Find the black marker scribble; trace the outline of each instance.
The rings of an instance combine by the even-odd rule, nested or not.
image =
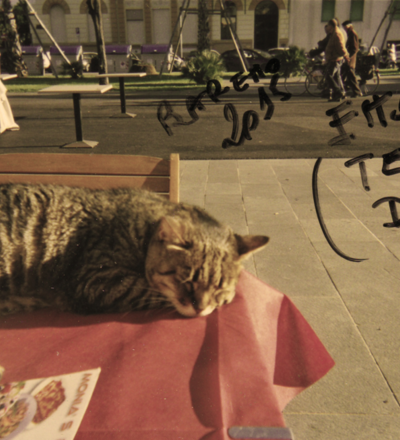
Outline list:
[[[389,153],[382,155],[383,161],[382,173],[387,176],[388,176],[400,173],[400,167],[389,169],[389,165],[397,161],[400,161],[400,148],[398,148]]]
[[[373,110],[376,110],[381,125],[386,128],[388,124],[387,123],[382,105],[388,101],[392,96],[392,92],[389,91],[380,97],[377,95],[373,95],[373,104],[368,100],[363,101],[362,106],[362,110],[367,120],[368,124],[370,128],[374,127],[374,121],[370,112]]]
[[[375,156],[371,153],[369,153],[357,157],[352,159],[345,162],[345,166],[349,168],[354,165],[358,163],[361,175],[361,178],[363,186],[366,191],[370,191],[370,187],[368,183],[367,170],[366,172],[365,160],[370,159],[371,159]]]
[[[323,233],[328,243],[333,250],[340,256],[348,261],[357,262],[365,261],[365,259],[355,258],[350,257],[343,253],[336,245],[330,235],[327,228],[322,215],[319,199],[318,184],[318,173],[322,158],[318,158],[316,162],[313,170],[312,183],[312,188],[314,204],[318,220]]]
[[[267,78],[266,77],[264,73],[259,64],[255,64],[250,70],[248,74],[246,76],[242,77],[240,76],[243,75],[243,71],[241,71],[236,74],[232,77],[231,76],[230,82],[232,82],[235,90],[239,92],[241,92],[245,91],[249,88],[249,84],[245,84],[242,88],[241,85],[251,77],[252,78],[254,83],[258,83],[259,81],[259,77],[263,78]]]
[[[221,83],[217,80],[209,80],[207,83],[206,91],[211,100],[216,103],[221,101],[217,97],[220,96],[228,92],[229,92],[230,88],[226,86],[222,91]],[[213,90],[213,85],[215,88],[214,92]]]
[[[255,111],[251,110],[246,111],[243,116],[242,125],[242,131],[238,142],[235,142],[237,136],[238,130],[235,126],[235,120],[238,128],[237,120],[237,113],[235,108],[233,104],[226,104],[224,109],[224,113],[225,119],[229,121],[233,121],[234,125],[232,132],[232,139],[226,138],[222,144],[222,148],[226,149],[232,146],[240,146],[244,143],[245,139],[252,140],[250,132],[256,130],[259,123],[259,119],[258,115]]]
[[[266,76],[261,68],[259,64],[256,64],[250,69],[248,77],[250,77],[251,76],[255,84],[259,82],[259,78],[266,78]]]
[[[275,74],[279,72],[280,68],[280,62],[277,58],[273,58],[269,60],[265,68],[265,73],[270,73]]]
[[[186,101],[186,107],[189,114],[191,118],[191,120],[186,122],[182,120],[174,123],[173,125],[175,126],[186,125],[190,125],[198,121],[199,117],[196,111],[197,110],[201,110],[199,111],[205,110],[205,106],[202,102],[202,100],[206,94],[208,92],[204,91],[197,96],[198,97],[192,96],[187,96]]]
[[[254,83],[259,83],[259,78],[267,78],[264,72],[259,64],[254,64],[247,75],[243,77],[240,76],[245,72],[241,71],[234,75],[230,80],[233,84],[235,90],[239,92],[243,92],[249,88],[249,84],[245,84],[242,88],[241,85],[251,77]],[[268,61],[265,68],[265,73],[271,73],[276,74],[280,68],[280,64],[279,60],[274,58]],[[271,91],[275,94],[283,95],[283,92],[277,92],[276,86],[278,79],[273,78],[272,87]],[[286,100],[290,99],[290,98],[291,94],[284,94],[286,98],[281,100]],[[279,78],[279,75],[276,76]],[[290,95],[288,98],[287,95]]]
[[[398,115],[396,115],[396,110],[393,110],[390,114],[390,118],[395,121],[400,121],[400,114]],[[400,99],[399,101],[399,105],[398,107],[400,112]]]
[[[274,112],[275,106],[273,102],[271,100],[266,92],[265,93],[264,87],[259,87],[258,90],[260,102],[260,109],[264,111],[265,105],[266,103],[267,105],[267,111],[264,117],[264,120],[270,120],[272,117]]]
[[[329,124],[332,128],[337,128],[340,135],[333,138],[328,142],[328,146],[341,145],[347,145],[351,144],[351,139],[355,139],[355,135],[352,133],[348,135],[343,126],[343,125],[348,122],[355,117],[358,116],[358,112],[352,110],[342,117],[339,117],[339,113],[344,110],[348,105],[352,105],[352,101],[345,101],[338,106],[334,108],[327,110],[326,113],[327,116],[332,116],[333,120]]]
[[[243,71],[240,71],[232,77],[230,78],[230,82],[232,82],[234,87],[235,91],[239,92],[243,92],[247,90],[249,88],[249,84],[245,84],[242,88],[241,86],[248,78],[248,76],[247,76],[240,78],[243,73]]]
[[[381,204],[385,202],[389,202],[389,205],[392,218],[393,222],[388,223],[384,223],[383,226],[387,228],[400,227],[400,222],[396,206],[396,203],[400,203],[400,198],[394,197],[385,197],[380,199],[373,203],[372,207],[375,208]]]
[[[292,94],[279,91],[278,92],[277,85],[279,78],[279,74],[275,74],[271,79],[269,88],[275,97],[276,95],[283,96],[280,101],[288,101],[292,96]]]
[[[236,111],[236,109],[234,105],[230,103],[229,103],[224,106],[224,115],[225,119],[229,122],[233,122],[233,126],[232,130],[231,139],[236,140],[238,134],[239,126],[239,120],[238,115]]]
[[[157,110],[157,117],[159,121],[169,136],[172,136],[173,134],[172,130],[166,122],[168,119],[173,118],[177,121],[182,122],[183,122],[183,120],[182,116],[177,113],[174,112],[172,107],[170,103],[166,100],[164,100],[160,102],[160,103]],[[165,108],[165,115],[163,115],[163,108]]]

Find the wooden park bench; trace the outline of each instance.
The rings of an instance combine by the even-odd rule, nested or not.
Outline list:
[[[96,189],[102,189],[122,187],[134,187],[141,188],[165,195],[173,202],[179,202],[179,154],[171,154],[169,160],[147,156],[122,155],[84,154],[13,153],[0,155],[0,183],[38,183],[88,187]]]

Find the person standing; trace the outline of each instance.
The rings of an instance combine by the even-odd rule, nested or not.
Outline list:
[[[350,60],[344,64],[342,69],[343,75],[343,80],[351,89],[352,93],[351,97],[359,97],[363,95],[358,83],[355,72],[357,56],[359,49],[359,37],[354,29],[351,21],[347,19],[342,25],[347,34],[346,48],[348,52]]]
[[[390,66],[392,68],[396,68],[397,63],[397,59],[396,48],[395,44],[392,44],[389,49],[388,51]]]
[[[345,41],[342,33],[338,27],[338,22],[334,19],[330,19],[327,26],[327,31],[330,35],[328,43],[325,49],[326,71],[326,76],[330,89],[332,89],[332,97],[328,100],[333,101],[339,101],[345,98],[344,87],[341,78],[341,67],[345,59],[348,63],[351,60],[345,46]]]

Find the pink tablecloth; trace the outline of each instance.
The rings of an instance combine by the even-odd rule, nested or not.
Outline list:
[[[158,311],[86,316],[81,316],[49,310],[0,318],[0,364],[6,368],[2,383],[70,373],[98,367],[102,368],[99,380],[76,438],[78,440],[217,440],[228,439],[227,429],[232,426],[262,426],[285,427],[281,409],[297,394],[318,380],[332,368],[334,362],[306,321],[288,298],[243,270],[237,289],[237,294],[232,304],[225,306],[204,318],[186,319],[174,312]]]

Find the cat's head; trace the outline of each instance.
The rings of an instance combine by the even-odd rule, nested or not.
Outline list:
[[[180,314],[191,317],[208,315],[216,308],[232,301],[235,295],[235,289],[241,269],[241,261],[251,253],[264,247],[270,239],[264,236],[241,236],[236,234],[228,227],[222,225],[200,209],[195,208],[185,219],[180,216],[167,216],[161,220],[150,243],[146,259],[146,276],[151,287],[160,292]]]

